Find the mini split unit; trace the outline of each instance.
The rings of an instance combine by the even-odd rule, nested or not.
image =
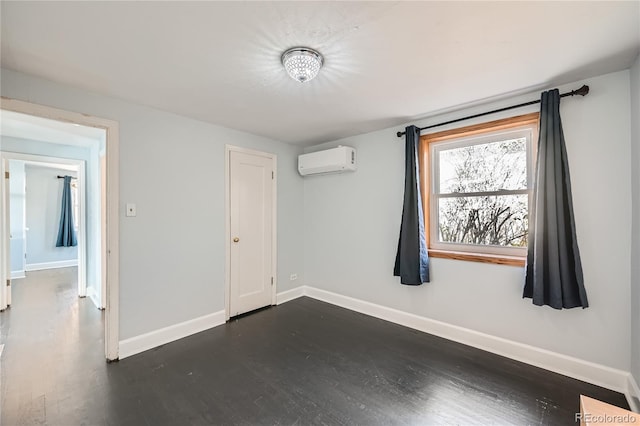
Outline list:
[[[319,174],[338,173],[356,170],[356,152],[354,148],[342,146],[338,146],[340,147],[315,152],[301,155],[298,158],[298,170],[301,176],[306,176]]]

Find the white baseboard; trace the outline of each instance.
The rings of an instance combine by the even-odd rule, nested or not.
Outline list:
[[[303,286],[296,290],[302,289],[302,294],[296,297],[306,296],[371,316],[454,341],[532,365],[619,392],[628,394],[628,372],[517,342],[420,316],[308,286]],[[282,301],[291,300],[296,293],[290,291],[288,297]]]
[[[92,302],[96,307],[98,309],[105,309],[101,305],[98,299],[98,295],[96,290],[94,286],[87,285],[87,288],[86,295]]]
[[[640,413],[640,387],[632,374],[629,374],[628,377],[627,387],[627,391],[625,394],[632,410],[637,413]]]
[[[171,342],[225,323],[225,312],[223,310],[218,312],[201,317],[144,334],[120,341],[119,344],[119,360]],[[303,287],[299,287],[286,291],[277,294],[277,305],[305,295]],[[98,306],[95,298],[95,290],[91,287],[87,287],[87,296]]]
[[[300,297],[304,296],[305,286],[301,286],[290,290],[278,293],[277,293],[276,297],[278,305]]]
[[[277,294],[277,303],[281,304],[299,297],[306,296],[338,306],[434,335],[516,360],[625,394],[632,409],[637,412],[640,408],[638,404],[640,390],[633,376],[628,372],[517,342],[420,316],[308,286],[301,286]],[[225,311],[221,311],[131,338],[119,342],[119,358],[122,359],[225,323]]]
[[[119,344],[119,359],[122,359],[194,334],[217,326],[225,323],[225,312],[223,310],[214,313],[173,325],[147,333],[120,341]]]
[[[24,278],[26,277],[25,272],[24,270],[20,270],[18,271],[12,271],[11,274],[10,279],[17,279]]]
[[[49,269],[62,268],[69,267],[78,266],[78,259],[72,259],[70,260],[60,261],[39,263],[25,264],[25,271],[33,271]]]
[[[225,311],[223,310],[218,312],[201,317],[144,334],[120,341],[119,344],[119,360],[171,342],[225,323]],[[278,293],[276,303],[281,304],[304,295],[304,285],[284,292]],[[95,290],[91,287],[87,287],[88,292],[87,296],[97,305],[96,299],[94,298]]]

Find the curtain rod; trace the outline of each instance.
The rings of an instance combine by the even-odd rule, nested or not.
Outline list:
[[[495,113],[526,106],[540,103],[542,101],[538,100],[531,101],[494,110],[460,118],[420,128],[421,131],[428,129],[458,122],[478,117]],[[589,93],[589,86],[585,85],[576,90],[569,92],[561,94],[560,97],[574,96],[577,95],[584,96]],[[397,137],[402,137],[406,133],[403,131],[397,131]]]
[[[66,177],[67,176],[62,176],[58,175],[57,177],[58,179],[62,179]],[[77,179],[76,177],[70,176],[68,176],[72,179]]]

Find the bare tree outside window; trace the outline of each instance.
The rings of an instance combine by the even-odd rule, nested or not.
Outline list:
[[[439,240],[443,242],[466,244],[527,247],[528,215],[527,174],[527,140],[523,137],[499,141],[439,150],[439,198],[437,207]]]

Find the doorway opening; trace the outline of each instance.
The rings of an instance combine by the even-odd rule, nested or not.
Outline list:
[[[77,296],[88,297],[97,309],[104,309],[104,330],[105,356],[108,361],[118,360],[118,155],[118,124],[113,121],[11,99],[2,98],[1,108],[0,145],[4,183],[0,187],[0,204],[2,215],[0,234],[3,255],[0,261],[0,310],[6,310],[1,315],[10,315],[12,280],[37,269],[75,267],[70,263],[77,262],[77,270],[72,270],[77,279]],[[59,194],[51,194],[51,187],[60,188],[64,181],[74,178],[70,188],[74,221],[72,225],[77,232],[77,246],[63,247],[53,250],[39,252],[32,236],[36,234],[27,221],[20,223],[19,215],[12,218],[12,199],[20,201],[21,182],[12,186],[14,177],[27,183],[27,189],[21,193],[27,203],[29,195],[37,191],[38,182],[49,187],[34,203],[43,203],[45,198],[56,199]],[[61,220],[58,211],[57,219],[47,218],[49,234],[54,221]],[[51,236],[44,238],[51,249]],[[41,205],[35,211],[44,210],[51,213]],[[25,206],[24,219],[30,206]]]
[[[76,267],[77,296],[84,297],[88,295],[98,309],[104,309],[101,273],[100,240],[102,236],[94,231],[100,228],[101,218],[94,213],[100,210],[100,197],[95,194],[95,188],[87,188],[85,172],[88,166],[84,160],[61,158],[2,151],[1,156],[9,173],[8,200],[4,205],[7,212],[9,235],[8,265],[11,281],[5,292],[6,306],[13,305],[12,290],[29,272],[52,269]],[[72,225],[75,243],[57,247],[62,204],[63,176],[70,176],[69,187]],[[28,143],[27,139],[9,137],[4,134],[5,148],[20,150],[23,143]],[[41,152],[59,149],[58,145],[49,144],[40,146]],[[26,136],[34,127],[21,133]],[[89,161],[89,173],[93,169]]]

